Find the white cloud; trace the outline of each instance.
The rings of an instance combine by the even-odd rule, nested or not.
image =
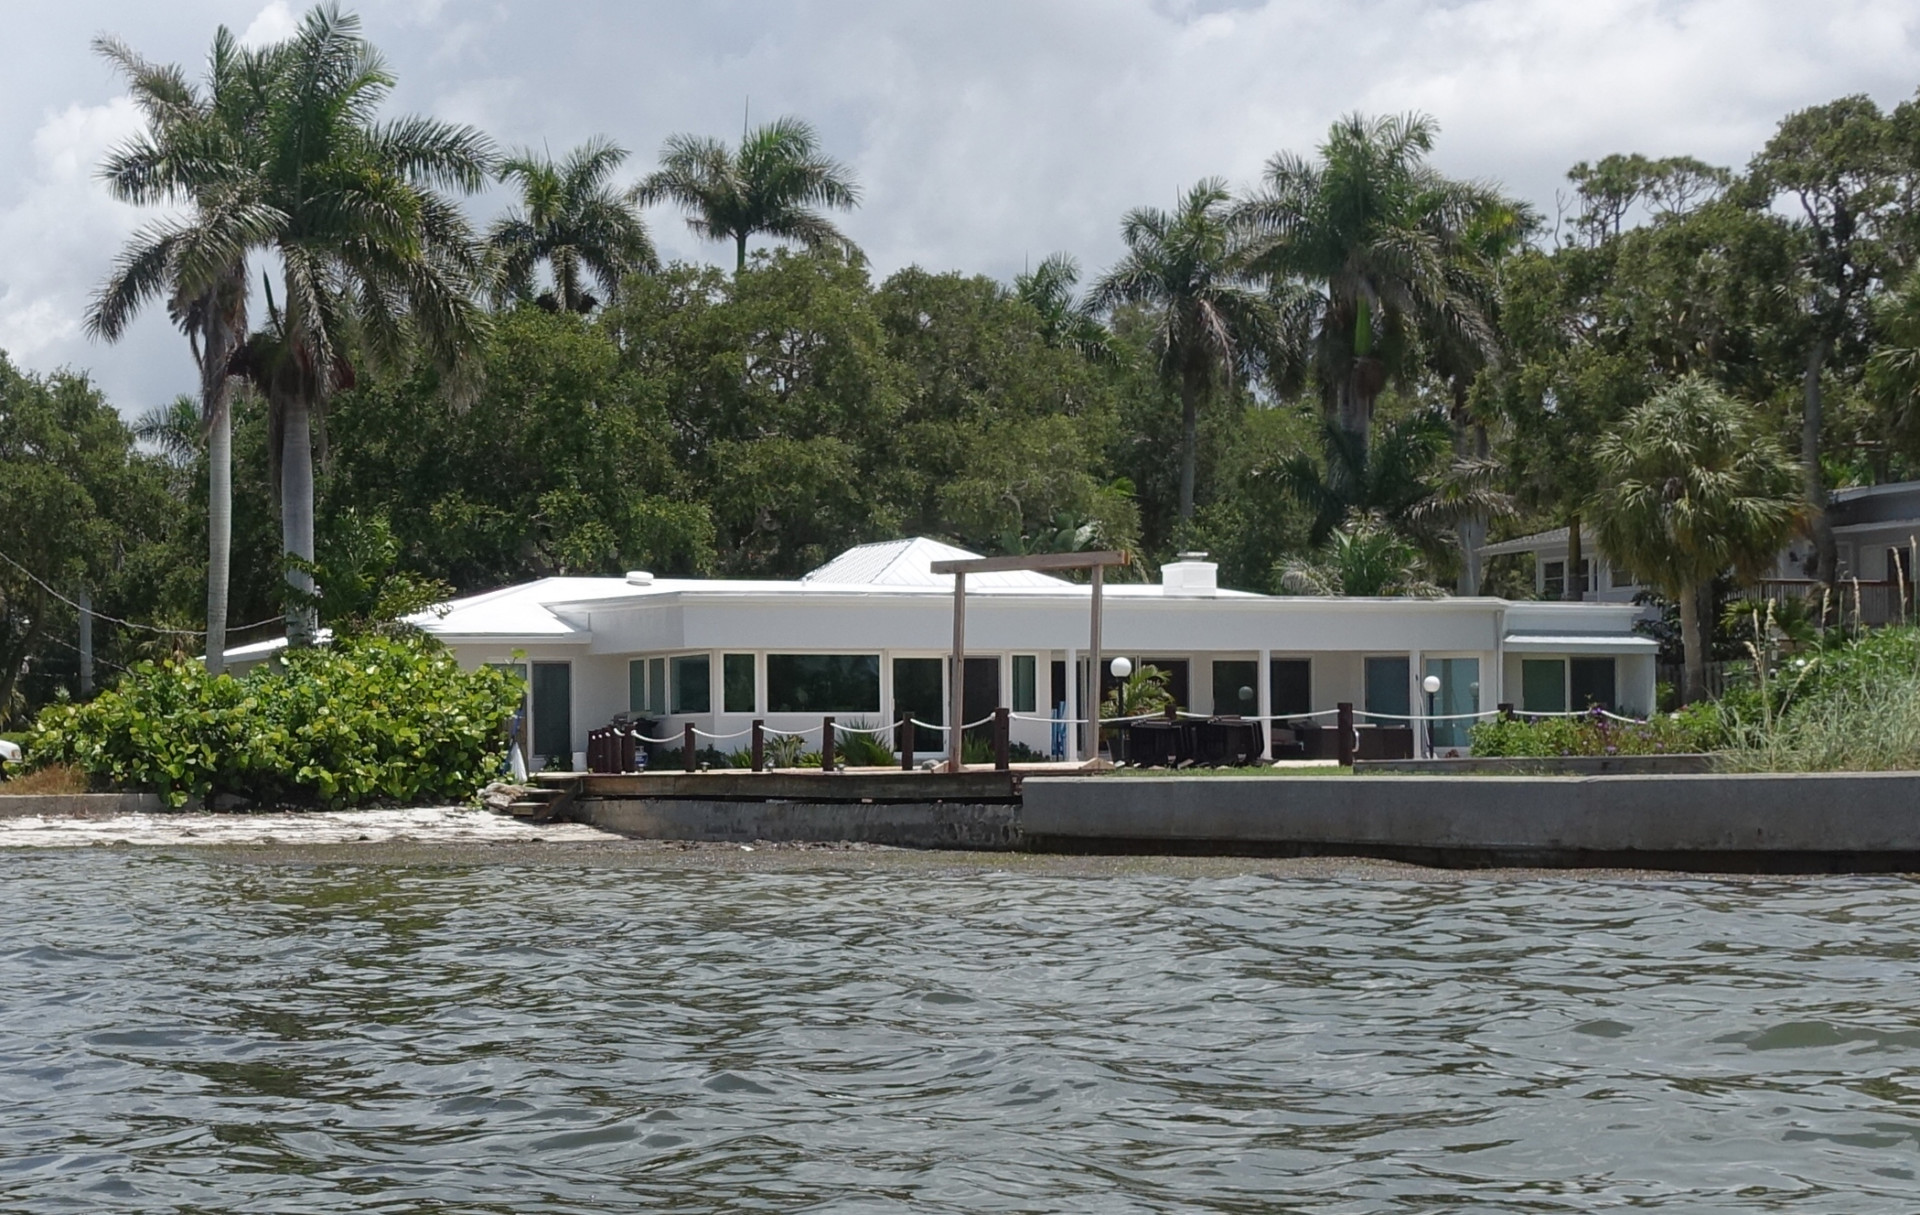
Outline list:
[[[94,179],[93,172],[109,148],[137,131],[140,119],[130,100],[122,96],[97,107],[74,104],[46,116],[31,138],[32,163],[18,200],[0,210],[0,247],[9,251],[0,268],[0,348],[29,363],[48,350],[68,351],[81,330],[81,317],[90,283],[87,275],[106,272],[99,251],[113,248],[138,222],[134,210],[112,201]]]
[[[272,0],[253,19],[239,37],[241,44],[250,47],[260,47],[285,39],[298,29],[298,18],[286,0]]]

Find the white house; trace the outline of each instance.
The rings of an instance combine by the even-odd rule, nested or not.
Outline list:
[[[584,753],[587,732],[623,712],[655,720],[663,737],[690,723],[709,735],[741,735],[757,717],[774,729],[818,728],[822,715],[884,727],[904,707],[922,721],[944,726],[953,601],[951,576],[931,573],[931,562],[973,555],[925,538],[859,546],[796,581],[558,576],[454,601],[415,620],[470,664],[506,664],[525,671],[531,688],[530,750],[539,758]],[[1426,709],[1423,678],[1437,676],[1436,715],[1490,712],[1504,702],[1538,713],[1600,704],[1633,714],[1654,708],[1654,643],[1631,630],[1638,608],[1606,603],[1511,602],[1492,598],[1324,598],[1264,596],[1217,587],[1215,566],[1195,556],[1163,566],[1159,583],[1106,585],[1102,657],[1122,655],[1169,670],[1176,699],[1188,711],[1286,720],[1354,704],[1366,720],[1392,724]],[[1038,572],[969,575],[965,717],[970,723],[1002,706],[1013,711],[1012,739],[1042,753],[1084,754],[1085,738],[1050,719],[1082,719],[1091,588]],[[1465,720],[1437,724],[1439,746],[1464,744]],[[926,731],[917,752],[944,751],[939,734]],[[717,743],[725,751],[744,746],[744,738]]]
[[[1856,603],[1861,623],[1878,624],[1912,616],[1916,564],[1920,564],[1920,481],[1833,490],[1828,514],[1834,530],[1838,573],[1849,601]],[[1591,529],[1582,530],[1582,559],[1578,570],[1570,569],[1569,529],[1563,527],[1480,547],[1481,559],[1505,555],[1533,554],[1535,592],[1548,600],[1562,597],[1571,576],[1589,600],[1606,603],[1629,603],[1645,589],[1601,550]],[[1806,574],[1813,550],[1810,539],[1797,536],[1777,557],[1772,570],[1754,589],[1772,599],[1798,599],[1820,590]]]

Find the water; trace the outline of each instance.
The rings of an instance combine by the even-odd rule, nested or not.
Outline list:
[[[0,857],[0,1211],[1313,1211],[1911,1211],[1920,1208],[1920,887],[1899,879],[1760,881],[1154,875],[1084,876],[1014,871],[726,872],[565,864],[454,868],[250,864],[107,850]]]

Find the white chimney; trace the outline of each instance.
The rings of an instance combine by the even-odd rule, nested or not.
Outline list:
[[[648,571],[628,571],[625,577],[627,583],[637,586],[651,586],[655,577]]]
[[[1217,564],[1207,560],[1206,552],[1182,552],[1176,561],[1164,564],[1161,568],[1163,595],[1171,597],[1214,597],[1217,592]]]

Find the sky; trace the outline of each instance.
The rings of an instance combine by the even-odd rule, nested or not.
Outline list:
[[[557,155],[590,136],[606,135],[631,151],[624,179],[643,176],[669,133],[692,132],[736,139],[743,121],[793,114],[814,122],[828,151],[855,170],[865,202],[841,223],[883,275],[908,264],[1007,278],[1056,250],[1078,256],[1089,277],[1119,255],[1118,219],[1132,206],[1169,206],[1183,187],[1212,174],[1247,188],[1276,150],[1310,151],[1345,113],[1428,112],[1442,127],[1434,162],[1447,174],[1495,181],[1554,216],[1570,165],[1614,152],[1685,154],[1740,168],[1788,112],[1855,92],[1892,106],[1920,88],[1920,6],[1905,0],[792,0],[366,0],[353,6],[400,79],[390,109],[476,125],[507,149],[544,147]],[[18,6],[0,65],[0,348],[23,368],[87,370],[130,417],[194,388],[188,345],[157,308],[111,347],[87,338],[81,317],[122,240],[154,215],[112,201],[93,176],[104,153],[139,127],[119,80],[88,46],[95,34],[114,34],[148,57],[198,68],[219,24],[257,42],[290,33],[304,6],[284,0],[71,0]],[[665,206],[647,217],[664,256],[727,263],[730,250],[696,240]],[[483,225],[508,204],[497,188],[468,201]]]

